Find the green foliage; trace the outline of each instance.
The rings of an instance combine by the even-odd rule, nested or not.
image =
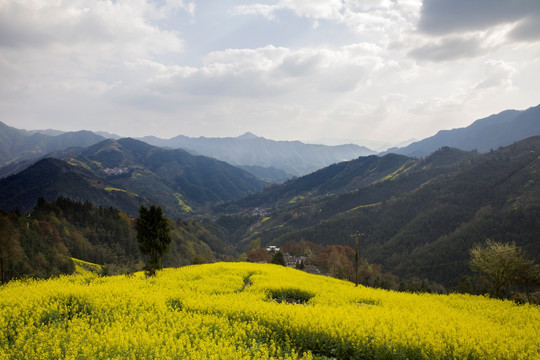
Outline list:
[[[501,242],[513,242],[526,249],[532,260],[540,261],[540,181],[536,181],[540,166],[540,137],[534,137],[487,154],[443,148],[424,159],[414,159],[392,156],[364,158],[336,165],[274,187],[239,202],[248,206],[274,208],[272,216],[264,223],[252,218],[252,226],[238,239],[251,240],[260,237],[262,246],[269,244],[282,245],[304,240],[323,246],[337,244],[354,248],[354,232],[358,229],[367,235],[361,239],[360,250],[363,258],[382,267],[385,273],[392,273],[404,280],[404,286],[411,278],[428,279],[431,288],[435,282],[454,290],[462,277],[473,275],[469,265],[469,251],[475,242],[481,242],[488,238]],[[336,273],[348,279],[346,266],[336,266]],[[304,201],[293,204],[286,204],[290,199],[301,195],[307,197]],[[356,190],[347,192],[345,184],[356,184]],[[476,284],[477,279],[472,279],[474,291],[478,291]],[[410,285],[416,289],[416,283],[411,280]]]
[[[499,298],[509,297],[510,293],[510,286],[514,283],[524,285],[526,289],[540,285],[540,274],[536,265],[531,261],[525,258],[524,251],[513,243],[499,243],[488,239],[484,244],[477,244],[470,250],[471,258],[471,268],[475,271],[485,274],[492,280],[492,296]],[[529,292],[527,289],[527,296],[530,302]]]
[[[19,262],[23,255],[23,250],[19,242],[19,233],[8,216],[0,216],[0,267],[1,283],[4,284],[6,280],[5,272],[8,262],[13,263]]]
[[[162,212],[161,207],[152,205],[149,209],[142,205],[139,211],[139,217],[136,222],[135,226],[137,233],[137,240],[141,253],[147,257],[145,269],[147,276],[154,276],[157,270],[162,269],[162,259],[169,249],[171,241],[170,228],[169,230],[168,219],[164,217]]]
[[[120,211],[110,208],[96,207],[88,202],[82,203],[60,196],[56,201],[48,202],[41,197],[33,213],[23,217],[21,214],[0,212],[0,234],[4,229],[14,238],[0,237],[0,244],[13,244],[12,254],[8,256],[4,253],[4,272],[6,282],[15,278],[31,277],[42,278],[72,273],[76,270],[83,271],[81,265],[88,261],[101,268],[101,273],[105,275],[129,274],[142,269],[144,264],[136,239],[135,219]],[[163,265],[176,267],[191,264],[195,256],[207,263],[230,258],[233,253],[229,244],[227,232],[211,221],[179,220],[169,222],[172,240],[170,250],[163,258]],[[75,266],[73,258],[78,259]]]
[[[286,266],[283,253],[281,251],[277,251],[272,257],[271,263],[279,265]]]
[[[128,139],[113,140],[109,139],[84,149],[72,149],[55,155],[67,161],[50,158],[41,160],[12,176],[0,180],[0,208],[10,210],[17,208],[26,213],[31,211],[36,199],[43,196],[48,202],[60,196],[94,203],[106,207],[114,207],[132,215],[136,214],[141,204],[150,203],[159,204],[168,216],[182,216],[193,211],[202,210],[203,206],[242,197],[248,194],[261,190],[265,184],[247,172],[223,162],[205,157],[196,157],[182,150],[168,150],[154,147],[140,141]]]
[[[315,296],[313,293],[301,289],[295,288],[280,288],[271,290],[269,295],[270,299],[274,300],[278,302],[285,302],[299,304],[303,304],[308,303],[311,298]]]

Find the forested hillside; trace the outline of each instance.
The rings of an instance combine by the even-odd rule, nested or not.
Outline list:
[[[489,238],[504,243],[516,242],[536,263],[540,258],[540,183],[537,176],[540,165],[540,137],[533,137],[508,146],[483,154],[444,147],[422,160],[399,155],[371,156],[336,164],[280,185],[269,186],[263,191],[235,201],[219,203],[212,208],[198,207],[199,221],[185,221],[170,215],[174,246],[164,260],[165,267],[220,260],[270,261],[269,255],[263,249],[269,245],[278,245],[294,255],[304,256],[305,264],[316,266],[320,271],[344,278],[353,279],[355,233],[359,231],[362,282],[372,285],[395,288],[405,281],[412,284],[408,289],[452,290],[466,276],[471,274],[469,249]],[[3,225],[14,238],[8,237],[12,252],[7,258],[7,277],[30,276],[46,276],[71,271],[72,265],[66,258],[73,257],[106,265],[110,272],[132,271],[141,265],[133,228],[133,219],[123,211],[113,210],[108,203],[93,207],[87,199],[114,199],[135,216],[140,203],[154,203],[169,209],[173,206],[184,208],[190,205],[185,199],[195,199],[192,204],[200,204],[210,199],[217,201],[242,183],[237,175],[249,185],[252,177],[244,172],[207,158],[198,159],[180,150],[174,151],[159,149],[132,139],[117,141],[110,140],[76,153],[66,153],[66,161],[46,159],[29,168],[23,177],[14,176],[1,180],[4,199],[17,200],[4,206]],[[26,201],[24,211],[34,208],[38,197],[44,197],[27,217],[16,212],[19,199]],[[184,191],[182,197],[174,195],[174,186]],[[59,192],[71,189],[71,193]]]
[[[354,232],[361,231],[360,248],[362,258],[404,278],[415,277],[426,278],[447,285],[456,285],[462,276],[470,274],[469,249],[475,244],[490,239],[503,242],[514,242],[524,248],[532,259],[540,260],[540,182],[537,174],[540,169],[540,137],[533,137],[486,154],[443,148],[423,160],[404,158],[393,165],[389,174],[383,171],[366,183],[349,192],[337,193],[341,174],[347,170],[372,161],[363,173],[374,174],[389,157],[361,159],[337,165],[273,188],[220,209],[230,209],[246,207],[261,207],[266,214],[245,231],[242,242],[246,244],[255,239],[260,239],[262,246],[308,241],[321,245],[339,244],[354,247]]]
[[[24,213],[30,211],[39,197],[43,197],[50,202],[60,196],[65,196],[82,202],[87,201],[100,206],[117,208],[132,215],[136,214],[140,205],[149,203],[160,204],[168,217],[177,218],[193,212],[200,212],[208,205],[229,200],[233,200],[261,190],[265,183],[247,172],[221,161],[202,156],[194,156],[182,150],[167,150],[151,146],[143,142],[131,139],[107,140],[86,148],[74,148],[52,154],[53,158],[43,159],[16,174],[0,180],[0,208],[9,211],[17,209]]]
[[[113,208],[96,207],[88,202],[82,203],[61,197],[50,203],[41,198],[32,212],[26,216],[11,212],[0,212],[0,246],[4,263],[4,277],[6,281],[14,278],[29,277],[45,278],[71,272],[75,269],[71,257],[103,265],[105,273],[112,274],[130,272],[142,269],[143,259],[138,248],[134,226],[135,218]],[[210,224],[205,225],[194,220],[185,221],[171,219],[169,223],[172,237],[171,249],[164,259],[164,266],[176,267],[198,262],[213,262],[219,260],[231,259],[228,238],[217,230],[215,235],[210,229],[214,227]]]

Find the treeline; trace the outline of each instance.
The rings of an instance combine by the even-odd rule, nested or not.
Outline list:
[[[287,242],[282,246],[280,251],[295,257],[305,259],[297,268],[313,272],[312,266],[319,270],[322,274],[353,282],[358,280],[359,284],[371,287],[400,291],[444,293],[450,291],[442,285],[424,278],[413,277],[402,279],[391,272],[386,270],[379,264],[371,263],[365,258],[359,257],[358,272],[358,279],[355,273],[355,251],[351,246],[334,244],[323,246],[310,241],[302,240],[298,242]],[[273,256],[263,248],[257,247],[260,243],[260,239],[256,239],[248,245],[249,252],[246,256],[246,260],[252,262],[271,262]]]
[[[366,234],[361,239],[361,254],[370,263],[379,264],[386,271],[397,275],[402,279],[429,279],[449,289],[455,288],[464,276],[474,276],[469,265],[469,251],[475,243],[481,243],[488,238],[500,242],[514,242],[521,247],[536,261],[540,261],[540,248],[537,243],[540,236],[540,184],[537,180],[540,163],[537,153],[540,146],[540,138],[536,137],[483,155],[444,148],[424,159],[418,160],[415,166],[397,176],[379,181],[344,194],[326,194],[318,197],[302,193],[292,193],[293,199],[305,198],[282,207],[267,207],[267,217],[252,222],[253,230],[246,235],[247,241],[259,237],[262,244],[281,246],[304,239],[323,246],[337,244],[354,247],[353,234],[358,230]],[[275,194],[267,190],[269,199]],[[483,287],[479,281],[478,292]]]
[[[496,298],[509,299],[519,302],[540,303],[540,266],[530,259],[525,250],[514,243],[501,243],[489,240],[484,244],[477,244],[469,251],[466,261],[467,267],[472,271],[471,275],[464,275],[456,285],[445,286],[425,278],[414,276],[406,278],[401,278],[390,271],[385,271],[383,266],[373,263],[359,257],[358,274],[355,273],[356,251],[349,246],[335,245],[322,246],[314,242],[302,240],[297,242],[286,242],[281,248],[279,252],[289,254],[298,259],[302,259],[301,263],[297,263],[297,268],[308,271],[313,271],[315,266],[323,274],[361,284],[366,286],[391,290],[412,292],[443,293],[466,293],[480,295],[489,295]],[[246,261],[257,262],[275,262],[270,252],[260,246],[260,239],[255,239],[248,244],[249,252],[246,257]]]
[[[25,277],[42,278],[72,273],[75,268],[71,257],[102,265],[106,274],[118,274],[142,270],[144,259],[140,253],[136,239],[135,218],[113,208],[97,207],[88,202],[81,203],[61,196],[56,201],[48,202],[41,198],[32,212],[23,217],[18,211],[12,212],[0,211],[0,252],[2,281],[6,282],[12,279]],[[169,253],[162,259],[165,267],[175,267],[189,264],[233,259],[232,248],[227,241],[227,233],[209,221],[183,220],[169,220],[172,241]]]

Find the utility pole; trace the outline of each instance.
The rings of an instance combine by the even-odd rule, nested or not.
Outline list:
[[[360,235],[364,236],[364,233],[359,233],[359,231],[356,231],[355,235],[356,239],[355,256],[355,287],[357,287],[358,283],[358,276],[359,258],[359,237]]]

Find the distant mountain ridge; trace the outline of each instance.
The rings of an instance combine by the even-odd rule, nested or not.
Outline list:
[[[257,238],[263,246],[273,245],[282,246],[287,242],[296,243],[302,240],[322,245],[339,244],[355,247],[353,233],[359,231],[364,234],[361,241],[361,258],[377,264],[404,278],[413,276],[434,280],[443,284],[456,284],[462,275],[471,275],[469,249],[475,244],[490,239],[502,242],[513,242],[524,247],[531,258],[540,260],[540,183],[538,175],[540,168],[540,136],[534,136],[484,154],[477,152],[444,147],[424,158],[418,159],[396,154],[381,156],[369,156],[330,166],[308,175],[266,188],[262,191],[230,204],[222,204],[215,208],[217,212],[227,213],[258,208],[263,210],[265,217],[255,218],[242,234],[242,242],[246,245]]]
[[[276,141],[257,136],[249,132],[237,137],[215,138],[193,138],[181,135],[168,139],[147,136],[139,139],[151,145],[172,149],[184,149],[194,155],[203,155],[215,158],[241,168],[270,183],[280,183],[291,178],[308,174],[333,164],[377,153],[365,147],[352,144],[331,146],[311,144],[306,144],[299,141]],[[389,153],[394,153],[414,157],[425,157],[442,147],[447,146],[467,151],[474,150],[481,152],[487,152],[540,133],[540,105],[522,111],[508,110],[476,121],[468,127],[450,130],[441,130],[436,135],[400,148],[392,148],[376,155],[382,156]],[[22,130],[11,127],[0,122],[0,176],[5,176],[20,171],[29,165],[25,160],[36,160],[52,152],[61,151],[73,146],[86,147],[97,143],[107,138],[119,139],[118,135],[103,132],[93,133],[89,131],[65,132],[54,130]]]
[[[229,163],[236,166],[254,166],[279,169],[293,176],[301,176],[329,165],[363,156],[371,155],[377,153],[367,148],[353,144],[334,146],[307,144],[297,141],[276,141],[257,136],[249,132],[238,137],[214,138],[199,137],[193,138],[181,135],[166,140],[151,136],[144,137],[139,139],[155,146],[171,148],[180,148],[193,153],[212,157]]]
[[[86,148],[73,148],[55,153],[55,159],[43,159],[19,173],[0,180],[0,208],[10,210],[17,208],[24,212],[31,210],[39,197],[43,197],[48,201],[54,200],[59,196],[69,197],[77,201],[89,201],[97,205],[114,207],[133,215],[137,213],[139,205],[152,203],[161,205],[168,216],[180,217],[188,213],[195,212],[208,204],[213,204],[242,197],[262,189],[265,183],[249,173],[224,162],[204,156],[194,156],[182,150],[168,150],[149,145],[141,141],[128,138],[117,140],[108,139]]]
[[[476,150],[484,153],[513,143],[522,140],[531,136],[540,135],[540,105],[522,111],[512,110],[507,110],[489,117],[477,120],[472,124],[466,127],[450,130],[441,130],[435,135],[401,148],[391,148],[381,154],[391,153],[389,152],[415,157],[423,157],[427,156],[443,146],[448,146],[468,151],[472,150]]]
[[[51,152],[68,148],[74,146],[89,146],[104,140],[106,138],[89,131],[84,131],[57,133],[59,132],[51,130],[43,131],[29,131],[17,129],[0,122],[0,167],[19,161],[38,158]]]

